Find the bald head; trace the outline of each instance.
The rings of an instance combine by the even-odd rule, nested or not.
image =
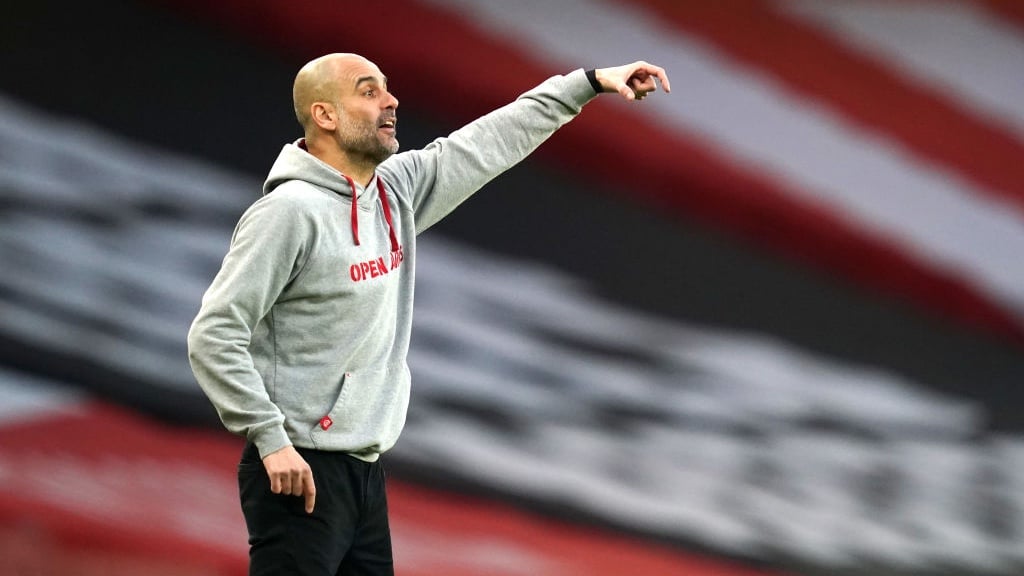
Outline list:
[[[311,123],[311,105],[316,102],[336,103],[342,83],[357,70],[370,68],[380,74],[376,65],[358,54],[346,53],[332,53],[317,58],[304,65],[296,76],[293,88],[293,104],[298,122],[308,133]]]

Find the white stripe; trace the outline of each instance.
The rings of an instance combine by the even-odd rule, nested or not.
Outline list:
[[[39,418],[58,416],[63,413],[76,410],[86,399],[78,390],[32,376],[5,369],[0,369],[0,426],[10,425]]]
[[[541,0],[428,0],[434,4],[469,17],[488,30],[534,52],[537,57],[562,68],[618,64],[640,58],[664,65],[676,83],[672,96],[658,95],[632,110],[663,126],[675,126],[705,137],[709,146],[776,179],[807,203],[828,205],[860,229],[895,243],[928,266],[962,277],[1024,317],[1024,267],[1016,265],[1024,249],[1024,223],[1010,207],[973,187],[958,174],[918,158],[884,135],[873,133],[823,108],[819,103],[789,92],[762,71],[744,68],[698,40],[665,26],[638,9],[596,0],[567,0],[554,4]]]
[[[619,525],[712,546],[715,550],[760,556],[760,550],[783,550],[804,561],[836,568],[864,558],[919,574],[934,557],[952,557],[976,570],[1005,568],[1021,548],[1016,541],[1000,549],[953,505],[973,502],[976,466],[992,456],[977,448],[988,418],[982,406],[935,394],[890,372],[839,362],[800,350],[767,336],[711,330],[619,309],[553,269],[516,263],[426,234],[420,241],[415,346],[409,361],[416,378],[417,400],[410,406],[409,425],[391,456],[394,461],[597,516]],[[898,487],[890,514],[874,515],[863,494],[881,471]],[[919,537],[903,527],[943,526],[941,535]],[[994,458],[1000,474],[1017,475],[1016,462]],[[918,455],[911,464],[891,453]],[[617,354],[595,354],[596,349],[616,350]],[[1021,485],[1005,486],[1009,494]]]
[[[1013,26],[999,20],[968,2],[891,2],[848,0],[826,2],[797,0],[779,4],[790,12],[823,29],[855,48],[874,56],[904,73],[940,91],[946,91],[979,114],[991,117],[1024,139],[1024,39]]]

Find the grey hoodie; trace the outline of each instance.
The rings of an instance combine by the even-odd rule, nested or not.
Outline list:
[[[407,361],[412,321],[417,235],[445,216],[487,182],[523,159],[560,127],[572,119],[596,93],[581,69],[567,75],[552,77],[511,103],[420,149],[396,154],[378,166],[375,177],[365,188],[303,150],[300,142],[284,146],[263,187],[263,195],[240,218],[220,270],[205,294],[188,336],[189,359],[197,381],[212,402],[225,426],[255,443],[262,457],[291,444],[302,447],[345,452],[371,462],[395,444],[405,423],[411,382]]]

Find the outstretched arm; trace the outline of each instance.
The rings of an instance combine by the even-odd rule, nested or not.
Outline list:
[[[512,102],[484,116],[443,138],[438,139],[422,149],[393,155],[378,167],[378,171],[415,212],[416,234],[421,233],[446,215],[483,185],[527,156],[558,129],[577,115],[585,104],[602,92],[619,92],[626,100],[639,100],[656,90],[659,82],[667,93],[670,89],[668,77],[661,67],[640,61],[631,64],[587,71],[578,69],[563,76],[552,77]]]
[[[656,91],[659,82],[666,93],[671,91],[668,75],[663,68],[643,61],[638,61],[633,63],[615,67],[597,69],[593,72],[595,80],[604,92],[617,92],[627,100],[642,100],[650,93]]]

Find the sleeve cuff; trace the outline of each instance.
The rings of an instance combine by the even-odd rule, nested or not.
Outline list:
[[[596,78],[596,69],[589,69],[585,71],[586,78],[597,95],[603,92],[603,90],[600,84]]]
[[[271,426],[250,438],[250,439],[257,447],[261,458],[292,444],[285,431],[283,426],[275,425],[277,426]]]

